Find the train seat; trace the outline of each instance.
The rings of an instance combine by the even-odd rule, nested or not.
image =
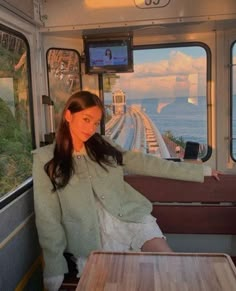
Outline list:
[[[236,224],[234,223],[236,219],[236,199],[235,195],[236,191],[236,175],[222,175],[219,182],[212,177],[205,177],[204,183],[181,181],[167,179],[154,177],[135,175],[129,175],[124,177],[128,183],[142,194],[153,203],[153,210],[152,215],[158,219],[158,224],[165,234],[187,234],[224,235],[236,235]],[[70,255],[66,255],[69,267],[69,274],[67,274],[59,291],[70,291],[75,290],[78,283],[77,272],[74,261],[69,260]],[[233,261],[236,265],[236,257],[234,253],[230,254]]]

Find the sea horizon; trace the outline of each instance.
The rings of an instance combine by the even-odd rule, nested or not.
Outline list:
[[[174,137],[178,139],[182,139],[186,142],[187,141],[192,141],[197,142],[201,144],[208,144],[207,133],[207,114],[206,109],[207,109],[205,96],[200,96],[195,100],[197,104],[193,104],[189,102],[189,97],[167,98],[159,98],[127,99],[127,105],[135,104],[139,104],[155,125],[161,133],[162,135],[169,131],[171,132]],[[234,136],[236,136],[236,99],[236,95],[234,95],[234,100],[233,105],[235,108],[232,112],[235,112],[235,117],[233,118],[233,122]],[[233,152],[236,156],[236,143],[234,143]],[[110,104],[113,102],[105,100],[105,104]],[[167,105],[165,104],[170,103]]]

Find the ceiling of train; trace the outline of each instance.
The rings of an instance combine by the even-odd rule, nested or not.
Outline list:
[[[228,29],[234,29],[236,26],[236,19],[228,19],[230,20],[208,21],[190,21],[192,22],[184,21],[180,21],[177,23],[171,23],[155,24],[149,23],[141,25],[131,26],[126,25],[124,26],[111,27],[102,28],[84,29],[75,28],[63,30],[43,30],[43,33],[47,34],[60,36],[64,37],[68,37],[100,35],[108,36],[116,34],[117,35],[131,34],[135,37],[141,37],[155,35],[162,35],[186,33],[193,33],[214,31]]]
[[[142,37],[156,35],[171,35],[183,33],[190,33],[205,32],[236,28],[236,20],[233,14],[225,15],[226,19],[222,20],[223,16],[219,14],[211,17],[204,16],[192,17],[177,17],[149,20],[133,21],[129,21],[109,23],[103,23],[98,25],[94,24],[85,26],[73,25],[60,26],[60,25],[51,26],[47,27],[47,21],[44,22],[43,15],[40,16],[42,22],[41,33],[55,35],[65,37],[76,37],[86,35],[95,35],[124,34],[131,34],[135,37]],[[40,4],[40,0],[24,0],[20,1],[12,0],[0,1],[0,4],[13,11],[19,13],[20,10],[28,17],[38,13],[36,4]]]

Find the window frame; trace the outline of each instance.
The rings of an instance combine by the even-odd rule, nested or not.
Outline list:
[[[49,65],[48,61],[48,57],[50,50],[62,50],[74,52],[78,57],[78,74],[80,85],[79,90],[82,90],[83,86],[82,81],[82,73],[81,69],[82,69],[81,63],[82,61],[82,57],[80,53],[76,49],[59,47],[49,47],[46,52],[46,59],[45,57],[47,71],[46,72],[46,76],[48,87],[48,94],[49,98],[52,102],[52,106],[56,105],[55,104],[55,101],[53,100],[53,96],[51,96],[51,87],[49,73],[48,67]],[[49,122],[45,116],[45,121],[47,125],[46,127],[50,132],[45,134],[45,140],[47,140],[47,136],[52,136],[54,137],[56,129],[55,122],[55,111],[52,115],[52,112],[49,113],[50,117],[53,121],[50,125],[47,123],[50,123],[50,120]],[[51,137],[50,139],[49,137],[49,143],[53,142],[52,141]]]
[[[26,55],[27,69],[28,89],[28,93],[29,111],[30,123],[29,123],[31,138],[32,145],[32,149],[35,149],[36,147],[35,128],[33,104],[32,81],[32,75],[30,59],[30,48],[29,43],[27,39],[24,35],[24,34],[16,30],[10,28],[0,23],[0,30],[13,35],[23,40],[26,48]],[[32,179],[32,177],[30,177],[24,181],[20,184],[19,184],[17,188],[4,194],[0,199],[0,209],[1,209],[23,194],[27,191],[31,189],[33,184]]]
[[[206,43],[199,41],[196,41],[192,42],[183,42],[169,43],[140,45],[133,45],[133,51],[137,50],[154,49],[160,49],[164,48],[169,49],[174,48],[178,48],[182,47],[183,48],[195,46],[195,47],[198,46],[204,49],[206,53],[206,89],[205,87],[206,93],[206,123],[207,121],[206,128],[207,132],[206,135],[207,139],[208,147],[206,154],[202,159],[203,162],[209,160],[212,155],[212,140],[213,142],[212,134],[212,105],[211,107],[212,102],[211,85],[210,83],[212,74],[211,66],[212,62],[212,56],[210,48]]]
[[[230,69],[230,100],[229,104],[230,108],[230,114],[229,118],[230,118],[229,122],[230,126],[229,135],[230,133],[229,139],[230,143],[229,141],[230,156],[233,161],[236,162],[236,155],[234,158],[233,153],[233,141],[235,138],[235,144],[236,142],[236,136],[234,139],[233,136],[233,95],[233,76],[234,78],[233,69],[234,66],[236,67],[236,63],[234,64],[233,61],[233,49],[235,45],[235,51],[236,49],[236,40],[234,41],[233,41],[230,47],[230,65],[229,63]],[[235,74],[235,78],[236,80],[236,76]],[[235,56],[236,58],[236,55]],[[236,112],[235,113],[236,115]]]

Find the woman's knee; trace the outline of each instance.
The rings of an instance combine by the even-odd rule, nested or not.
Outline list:
[[[167,243],[165,239],[163,238],[153,238],[153,239],[146,241],[143,245],[141,249],[141,251],[146,252],[173,252],[173,251]]]

